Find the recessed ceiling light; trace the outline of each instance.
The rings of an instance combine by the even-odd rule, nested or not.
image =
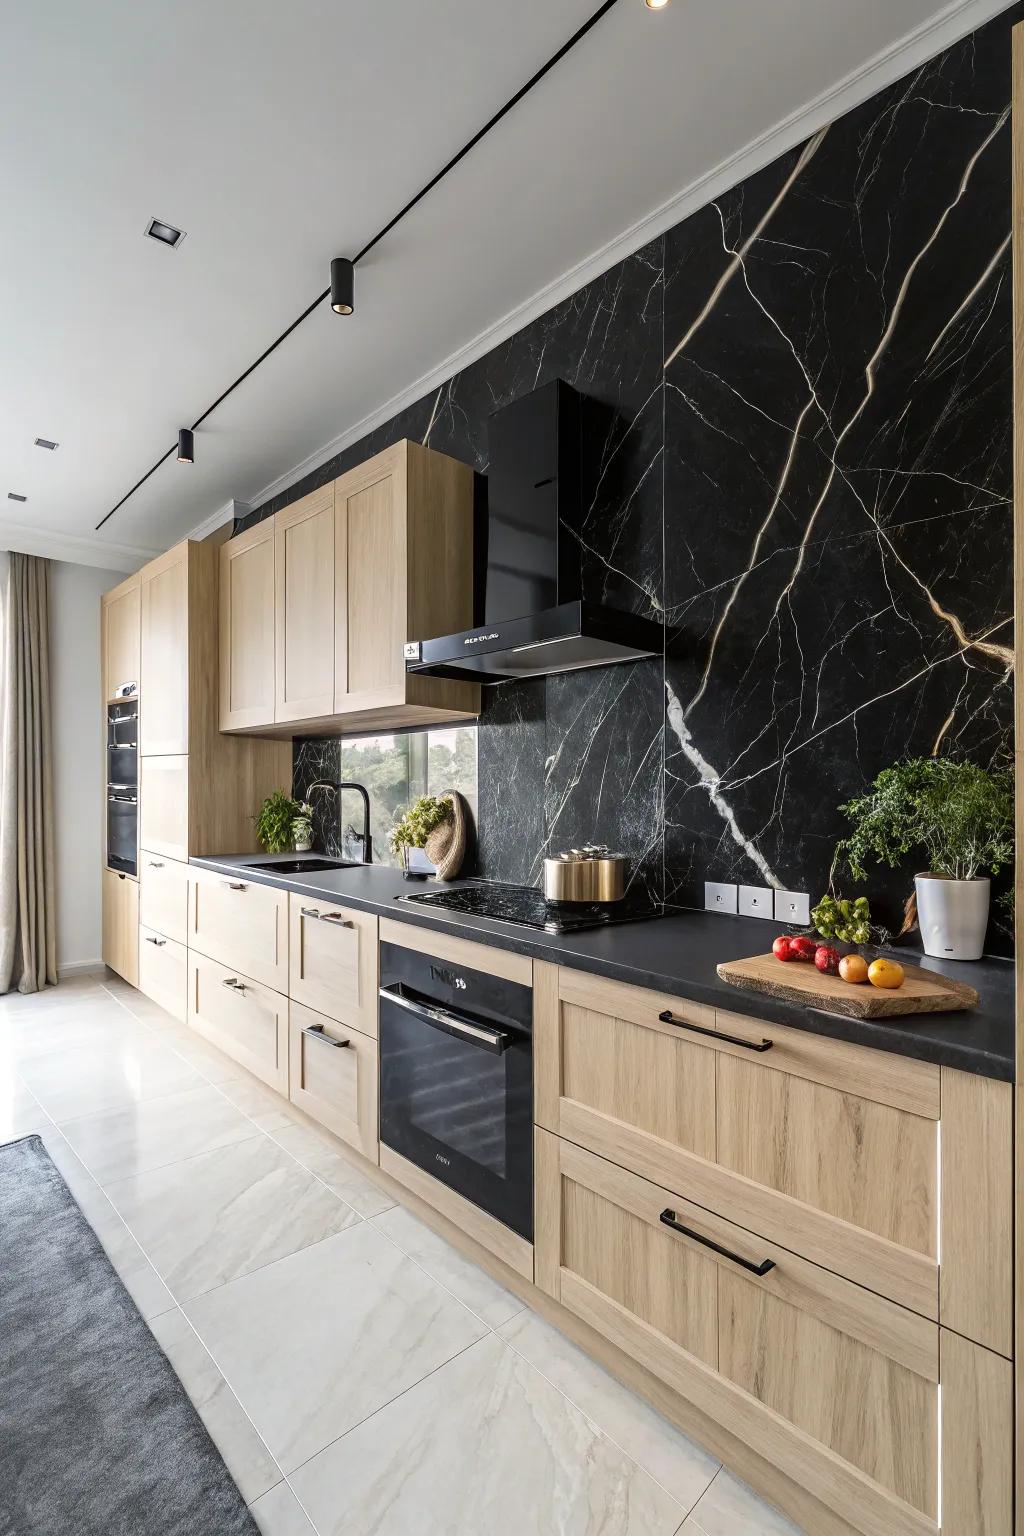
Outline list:
[[[184,232],[166,222],[153,217],[146,225],[145,234],[157,241],[176,249],[182,242],[186,236]]]
[[[7,495],[8,499],[17,502],[23,503],[27,501],[27,496],[12,492],[8,492]]]
[[[56,441],[46,439],[38,436],[34,441],[34,445],[43,449],[52,451],[57,449],[59,445]]]

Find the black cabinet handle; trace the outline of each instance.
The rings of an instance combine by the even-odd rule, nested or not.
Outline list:
[[[302,1029],[303,1036],[320,1041],[333,1048],[344,1048],[350,1046],[350,1039],[335,1039],[326,1033],[323,1025],[313,1025]]]
[[[665,1209],[660,1216],[660,1222],[678,1232],[689,1237],[754,1274],[762,1277],[775,1267],[775,1261],[768,1259],[756,1264],[734,1253],[708,1238],[678,1222],[673,1209]]]
[[[146,941],[157,947],[162,947],[168,942],[164,939],[153,936],[146,936]]]
[[[676,1017],[668,1009],[659,1014],[659,1021],[717,1040],[740,1046],[759,1053],[772,1049],[773,1041],[764,1037],[759,1043],[754,1042],[726,1033],[694,1024]]]

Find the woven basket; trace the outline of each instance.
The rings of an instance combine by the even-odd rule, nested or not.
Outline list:
[[[452,804],[452,818],[435,829],[428,838],[425,845],[425,852],[436,868],[436,879],[443,881],[455,880],[459,873],[466,853],[466,822],[465,807],[461,797],[456,791],[442,797]]]

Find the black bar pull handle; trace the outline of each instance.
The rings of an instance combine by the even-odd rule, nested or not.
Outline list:
[[[774,1044],[772,1040],[764,1038],[758,1043],[716,1030],[707,1028],[676,1017],[669,1009],[659,1013],[659,1021],[717,1040],[743,1047],[759,1053],[770,1050]]]
[[[666,1209],[661,1214],[659,1219],[661,1223],[694,1240],[752,1273],[762,1277],[775,1267],[775,1261],[768,1259],[763,1260],[760,1264],[756,1264],[729,1250],[708,1238],[678,1222],[674,1210]]]
[[[304,1036],[322,1042],[328,1046],[339,1049],[349,1047],[351,1043],[349,1039],[337,1039],[327,1034],[323,1025],[319,1024],[305,1027],[302,1031]]]

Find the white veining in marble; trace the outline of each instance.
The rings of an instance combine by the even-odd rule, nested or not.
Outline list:
[[[524,1303],[497,1283],[484,1271],[402,1206],[395,1207],[374,1218],[373,1224],[450,1291],[491,1328],[496,1329],[524,1310]]]
[[[491,1334],[296,1471],[292,1485],[322,1536],[530,1536],[674,1536],[686,1511],[515,1351]]]
[[[251,1503],[279,1484],[282,1473],[203,1344],[182,1312],[175,1308],[150,1321],[150,1328],[177,1374],[228,1468],[244,1500]]]
[[[101,1184],[137,1174],[254,1137],[259,1134],[257,1127],[213,1086],[206,1084],[154,1099],[144,1100],[120,1108],[61,1122],[61,1130],[84,1164]]]
[[[339,1143],[330,1142],[322,1135],[304,1123],[275,1128],[269,1131],[274,1140],[321,1180],[362,1217],[369,1218],[394,1207],[396,1201],[337,1150]]]
[[[353,1211],[270,1140],[258,1133],[251,1139],[106,1185],[111,1199],[179,1301],[191,1298],[339,1232],[360,1220]]]
[[[185,1310],[285,1473],[291,1470],[485,1334],[486,1327],[391,1242],[365,1223],[187,1303]]]
[[[684,1509],[690,1509],[712,1481],[720,1464],[595,1363],[562,1334],[528,1309],[499,1329],[504,1338],[678,1501]]]

